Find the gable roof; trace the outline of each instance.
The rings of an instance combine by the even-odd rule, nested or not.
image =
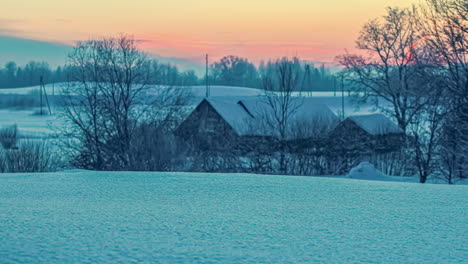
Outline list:
[[[290,116],[292,120],[297,121],[309,120],[319,118],[327,120],[333,120],[335,121],[339,119],[330,108],[324,104],[316,101],[315,98],[302,98],[298,97],[292,99],[289,106]],[[252,98],[243,99],[242,102],[249,110],[257,116],[267,116],[271,117],[276,113],[272,106],[280,109],[281,103],[277,101],[268,101],[266,97],[262,97]]]
[[[392,133],[403,133],[403,130],[401,129],[393,122],[383,114],[372,114],[368,115],[363,115],[351,116],[347,118],[352,121],[368,133],[372,135],[380,135]]]
[[[247,98],[210,98],[203,100],[210,104],[215,110],[233,129],[238,135],[275,136],[279,136],[278,130],[271,126],[271,122],[267,122],[275,117],[275,111],[272,105],[279,104],[279,102],[268,103],[267,98],[262,96]],[[306,98],[293,98],[290,104],[290,120],[291,124],[287,132],[289,138],[294,138],[295,130],[292,124],[296,124],[301,123],[305,126],[311,127],[316,126],[320,123],[325,124],[331,128],[338,123],[339,119],[326,105]]]
[[[246,124],[252,120],[252,116],[249,115],[240,104],[238,104],[236,100],[223,99],[219,98],[214,99],[212,98],[202,100],[209,103],[215,110],[233,129],[238,135],[244,135],[246,132],[247,126]]]

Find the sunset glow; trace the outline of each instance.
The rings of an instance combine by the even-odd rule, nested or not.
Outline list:
[[[283,1],[271,0],[239,0],[235,1],[203,0],[183,0],[163,1],[157,0],[109,1],[82,0],[73,2],[61,0],[17,0],[3,2],[0,15],[0,35],[13,36],[71,44],[75,41],[120,33],[129,33],[141,41],[142,48],[148,52],[168,57],[186,58],[195,61],[201,61],[204,53],[208,53],[214,58],[230,54],[248,57],[253,61],[275,57],[296,55],[308,59],[318,61],[332,61],[335,55],[354,49],[354,41],[363,23],[384,13],[387,6],[409,6],[418,0],[329,0],[325,1],[309,0],[290,0],[286,6]]]

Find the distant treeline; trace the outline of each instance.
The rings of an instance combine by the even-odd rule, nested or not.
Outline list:
[[[211,65],[210,82],[217,85],[238,86],[245,87],[262,88],[262,77],[269,75],[276,71],[278,64],[282,60],[270,60],[266,62],[262,61],[258,67],[246,59],[235,56],[226,56]],[[298,85],[295,90],[312,91],[332,91],[335,87],[335,76],[323,64],[318,68],[311,64],[305,64],[298,58],[293,58],[294,70],[295,75],[293,77]]]
[[[269,74],[276,68],[277,60],[271,60],[267,62],[261,62],[258,67],[251,63],[248,59],[235,56],[226,56],[210,65],[208,81],[210,85],[241,86],[240,87],[262,88],[262,76]],[[13,88],[40,85],[41,75],[45,84],[69,82],[73,82],[71,71],[71,66],[59,66],[54,69],[46,62],[41,62],[33,61],[21,66],[14,62],[10,61],[0,68],[0,88]],[[177,66],[166,63],[161,63],[156,60],[151,60],[150,77],[149,84],[162,85],[182,85],[206,85],[206,76],[197,76],[194,71],[181,71]],[[298,58],[294,58],[298,82],[298,90],[308,91],[312,90],[317,91],[332,91],[335,87],[335,78],[325,66],[315,67],[313,64],[307,65],[301,62]]]
[[[42,77],[45,84],[55,83],[70,82],[74,82],[71,66],[60,66],[53,69],[45,62],[40,62],[32,61],[23,66],[18,66],[15,62],[11,61],[6,63],[2,69],[0,66],[0,88],[13,88],[39,85]],[[151,79],[149,80],[150,84],[173,85],[197,85],[199,80],[194,71],[180,71],[176,66],[168,64],[162,64],[155,60],[151,61],[150,73]]]
[[[0,68],[0,88],[12,88],[30,86],[38,85],[40,82],[40,77],[43,76],[45,82],[54,82],[52,80],[63,81],[62,76],[64,71],[62,67],[58,67],[54,70],[51,69],[48,63],[44,62],[40,62],[32,61],[27,64],[23,66],[18,66],[15,62],[11,61],[5,64],[3,68]]]

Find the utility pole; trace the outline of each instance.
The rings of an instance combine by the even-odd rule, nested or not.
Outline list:
[[[306,86],[307,90],[308,89],[309,96],[312,96],[312,87],[310,75],[311,75],[310,70],[310,66],[311,65],[307,64],[305,66],[305,71],[302,83],[300,92],[299,93],[300,96],[302,96],[302,92]]]
[[[333,79],[334,81],[334,97],[336,97],[336,88],[337,84],[336,80],[336,76],[335,75]]]
[[[346,119],[345,118],[345,114],[344,101],[344,77],[342,74],[341,78],[341,82],[342,98],[342,120]]]
[[[40,76],[40,115],[42,115],[44,114],[43,109],[43,99],[42,101],[43,94],[44,92],[44,97],[45,97],[49,112],[50,116],[52,114],[49,102],[47,95],[46,88],[45,90],[45,85],[43,80],[43,76]]]
[[[43,115],[43,105],[42,96],[43,98],[42,94],[43,80],[43,76],[40,76],[40,115]]]
[[[206,97],[208,98],[210,95],[209,83],[208,68],[208,54],[206,54]]]

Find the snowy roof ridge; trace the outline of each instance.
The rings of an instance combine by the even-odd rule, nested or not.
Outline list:
[[[369,114],[367,115],[359,115],[349,116],[347,119],[353,120],[352,121],[367,132],[372,135],[380,135],[392,133],[403,133],[403,130],[396,125],[396,124],[383,114]]]
[[[240,135],[276,136],[278,132],[271,128],[265,127],[265,120],[273,115],[273,108],[267,102],[264,97],[238,98],[223,99],[210,97],[205,99],[226,122]],[[318,121],[329,122],[338,122],[338,118],[335,114],[329,107],[322,103],[313,102],[310,100],[302,99],[293,101],[292,106],[295,110],[292,114],[292,121],[303,122],[308,122],[311,127]],[[293,134],[294,130],[289,132]]]

